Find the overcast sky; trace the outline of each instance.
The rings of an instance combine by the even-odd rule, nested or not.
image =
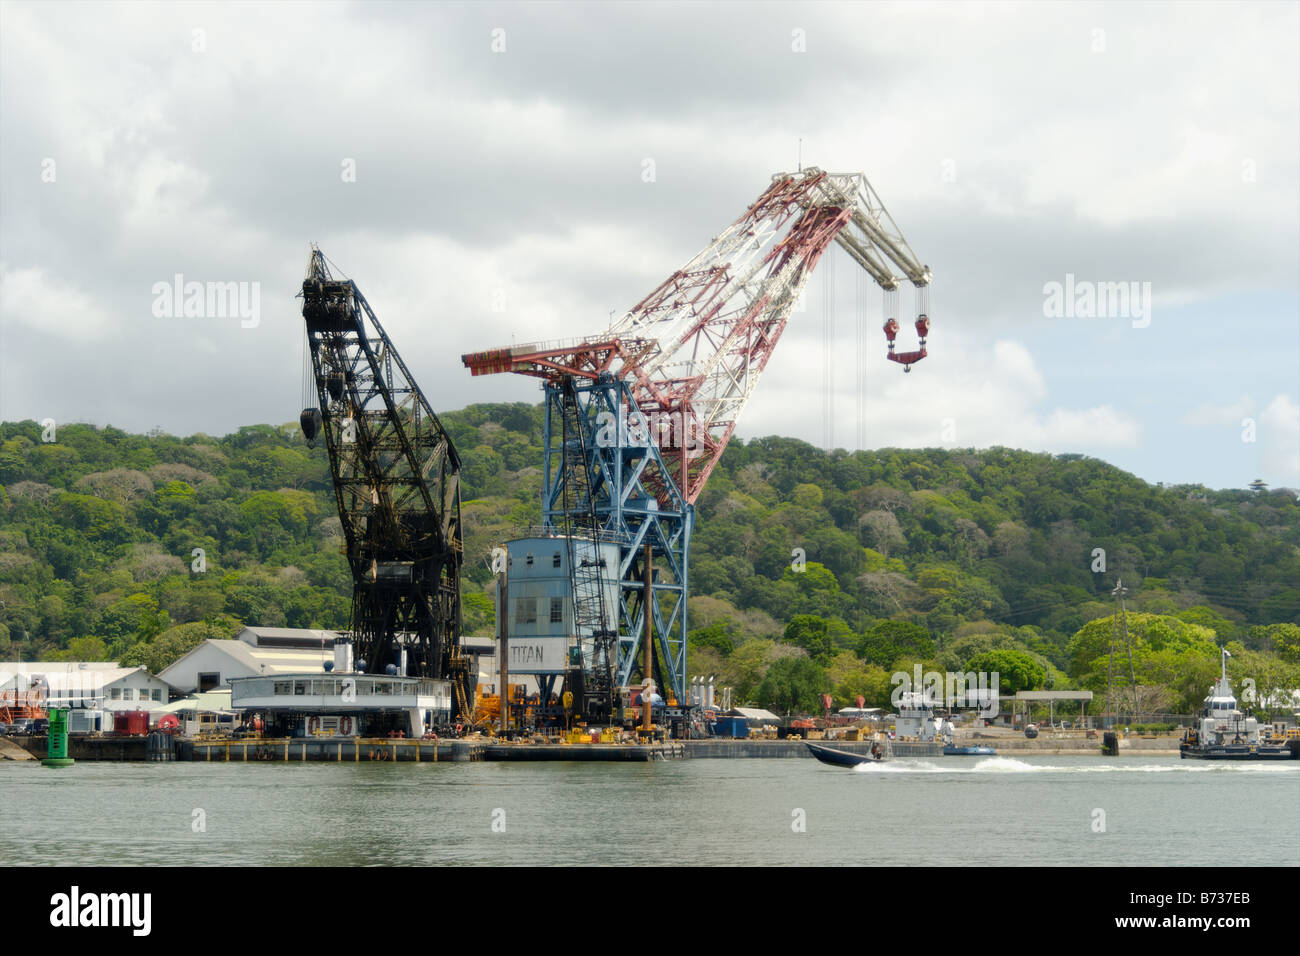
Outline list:
[[[741,437],[779,434],[842,447],[1004,446],[1097,456],[1152,480],[1239,488],[1254,479],[1300,488],[1300,8],[1294,3],[1080,4],[355,4],[0,3],[0,420],[49,418],[189,434],[295,420],[301,407],[303,330],[297,294],[313,240],[362,289],[436,409],[541,397],[534,379],[468,376],[459,355],[499,345],[599,332],[736,219],[776,173],[804,164],[866,173],[919,257],[933,269],[931,356],[907,374],[886,361],[879,291],[858,299],[851,260],[823,261],[738,426]],[[1051,316],[1044,287],[1080,281],[1150,283],[1150,316]],[[161,315],[155,284],[239,281],[260,296],[256,317]],[[859,396],[858,315],[867,324],[865,395]]]

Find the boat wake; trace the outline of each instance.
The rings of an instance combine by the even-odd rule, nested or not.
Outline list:
[[[1089,761],[1098,761],[1097,765],[1068,765],[1032,763],[1018,758],[995,756],[981,759],[971,764],[946,763],[940,764],[924,760],[899,759],[862,764],[852,768],[855,772],[871,774],[947,774],[951,775],[1057,773],[1068,774],[1107,773],[1211,773],[1218,772],[1259,773],[1300,772],[1300,762],[1270,763],[1189,762],[1181,761],[1170,763],[1101,763],[1103,758],[1089,757]]]

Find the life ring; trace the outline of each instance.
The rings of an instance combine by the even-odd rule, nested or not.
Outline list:
[[[308,721],[307,728],[310,735],[315,736],[319,734],[321,723],[320,716],[311,716]]]
[[[350,736],[352,729],[352,718],[349,716],[342,716],[339,721],[339,731],[341,736]]]

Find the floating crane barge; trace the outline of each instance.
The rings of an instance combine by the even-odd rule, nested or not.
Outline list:
[[[541,693],[523,721],[508,692],[500,729],[505,737],[549,733],[531,746],[451,740],[479,724],[473,660],[461,647],[460,575],[462,556],[458,452],[354,281],[334,276],[323,254],[314,245],[301,294],[310,360],[300,424],[309,445],[324,437],[354,586],[349,642],[341,642],[325,672],[232,681],[232,705],[244,709],[246,739],[192,743],[192,759],[455,759],[585,759],[609,745],[612,759],[653,759],[685,753],[665,738],[706,737],[701,704],[688,690],[687,650],[690,543],[695,508],[816,264],[834,241],[885,291],[887,358],[908,370],[927,356],[929,267],[921,265],[865,177],[810,168],[778,175],[738,220],[603,333],[573,341],[511,347],[461,356],[473,375],[509,372],[542,378],[545,415],[541,528],[509,542],[497,614],[506,673],[534,675]],[[917,289],[917,349],[896,352],[898,291],[904,281]],[[644,733],[632,743],[625,736],[636,697]]]
[[[740,218],[604,332],[571,341],[512,346],[461,356],[473,375],[512,373],[541,378],[545,397],[542,530],[507,543],[506,588],[497,616],[527,653],[509,661],[510,673],[536,675],[544,700],[566,698],[573,702],[565,711],[598,722],[617,718],[632,688],[663,689],[663,717],[675,738],[701,735],[700,704],[689,697],[686,667],[690,549],[695,506],[818,261],[834,241],[885,291],[887,358],[908,370],[927,354],[929,268],[920,263],[863,174],[833,174],[810,168],[778,175]],[[898,291],[904,281],[917,289],[917,349],[896,352]],[[562,571],[567,557],[568,581],[544,580],[537,563]]]

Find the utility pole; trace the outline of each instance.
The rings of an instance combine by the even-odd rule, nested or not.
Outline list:
[[[1122,585],[1122,579],[1117,579],[1116,587],[1111,592],[1115,599],[1115,610],[1112,620],[1112,626],[1108,665],[1107,694],[1107,708],[1113,725],[1115,716],[1114,701],[1114,676],[1116,648],[1121,636],[1126,650],[1130,673],[1130,686],[1132,694],[1134,717],[1138,716],[1135,672],[1130,637],[1128,630],[1126,608],[1124,598],[1128,589]]]
[[[509,696],[508,631],[508,571],[502,570],[497,577],[497,622],[499,642],[499,683],[498,687],[500,730],[502,737],[506,736],[509,728]]]

